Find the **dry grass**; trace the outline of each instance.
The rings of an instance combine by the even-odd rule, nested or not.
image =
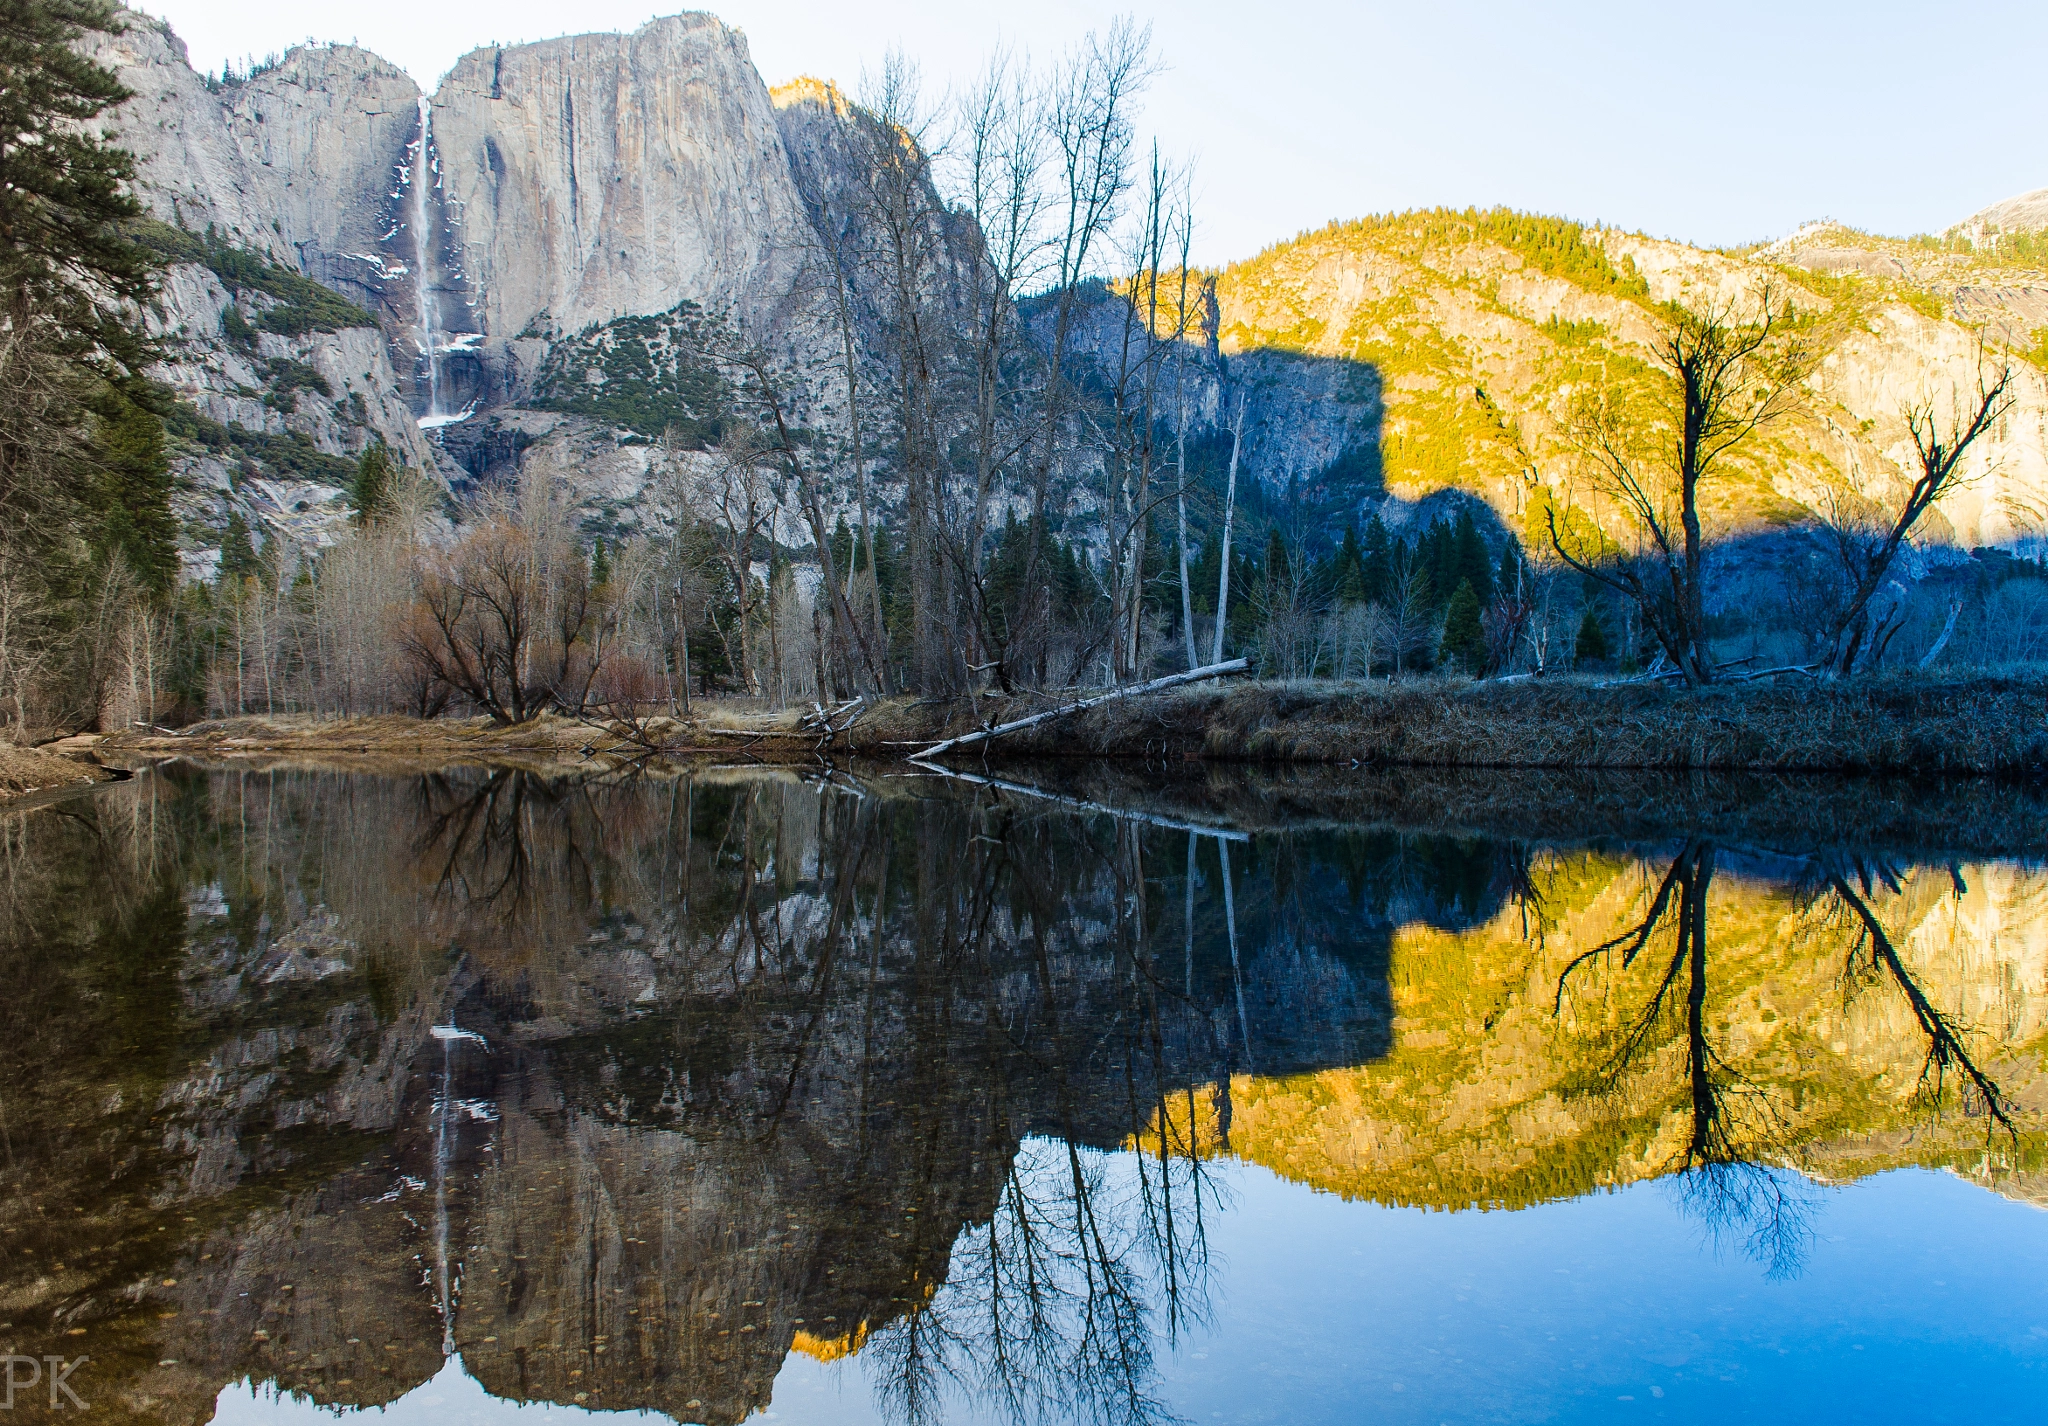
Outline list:
[[[1364,684],[1236,682],[1181,689],[1106,705],[958,752],[956,759],[975,763],[1052,757],[1432,767],[2035,775],[2048,773],[2048,676],[2025,673],[1900,677],[1820,683],[1736,685],[1691,692],[1648,685],[1606,685],[1570,678],[1507,683],[1446,679]],[[687,720],[656,718],[639,729],[547,716],[510,728],[482,719],[247,717],[198,724],[175,735],[122,735],[99,745],[121,755],[357,754],[448,760],[569,762],[636,756],[656,743],[665,757],[785,763],[814,761],[822,753],[898,760],[933,741],[1058,705],[1054,696],[1008,698],[889,700],[869,709],[828,748],[798,726],[802,711],[706,704]]]
[[[86,785],[107,780],[114,775],[94,763],[53,751],[0,744],[0,798],[14,798],[52,789]]]
[[[1882,678],[1825,683],[1735,685],[1690,692],[1646,685],[1605,686],[1572,678],[1507,683],[1440,679],[1387,684],[1239,683],[1179,690],[1104,706],[998,740],[991,758],[1069,756],[1457,767],[2033,774],[2048,770],[2048,677],[1975,675]],[[879,708],[854,731],[863,751],[900,754],[904,742],[948,736],[1049,705],[1020,699],[981,703],[979,720],[965,703],[892,703]]]

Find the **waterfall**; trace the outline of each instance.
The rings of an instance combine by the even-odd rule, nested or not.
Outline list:
[[[428,192],[433,180],[433,162],[431,150],[431,99],[423,93],[418,101],[420,127],[417,152],[410,175],[414,255],[413,272],[423,351],[426,359],[429,397],[427,409],[419,424],[425,426],[444,424],[438,367],[437,336],[440,323],[438,305],[430,268],[433,246]]]

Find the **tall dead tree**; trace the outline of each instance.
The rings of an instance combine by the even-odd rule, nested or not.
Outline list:
[[[2009,359],[1994,372],[1985,367],[1980,355],[1975,398],[1956,393],[1945,427],[1930,399],[1908,408],[1902,415],[1917,458],[1918,471],[1896,511],[1887,509],[1857,492],[1839,492],[1827,517],[1827,532],[1842,578],[1842,597],[1829,622],[1827,668],[1837,676],[1877,665],[1904,621],[1906,602],[1903,595],[1880,601],[1898,553],[1918,523],[1943,497],[1964,483],[1963,460],[1970,448],[2012,408],[2014,371]]]
[[[1211,663],[1221,663],[1224,648],[1229,594],[1231,545],[1235,498],[1246,406],[1245,396],[1240,392],[1232,423],[1232,444],[1227,477],[1215,627]]]
[[[1620,381],[1605,387],[1574,410],[1566,430],[1594,484],[1628,519],[1634,548],[1615,560],[1560,531],[1554,512],[1548,517],[1553,550],[1574,569],[1630,600],[1672,664],[1691,687],[1710,683],[1717,671],[1707,642],[1701,488],[1729,467],[1745,441],[1793,412],[1820,352],[1811,327],[1768,279],[1751,295],[1707,299],[1696,306],[1674,301],[1657,308],[1650,351],[1656,362],[1647,381]]]

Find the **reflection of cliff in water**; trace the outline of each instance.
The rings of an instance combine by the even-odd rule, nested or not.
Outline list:
[[[34,957],[55,1015],[17,1024],[8,1105],[34,1104],[29,1126],[16,1117],[10,1215],[41,1244],[14,1257],[16,1316],[85,1330],[98,1362],[116,1357],[110,1318],[133,1347],[132,1404],[189,1407],[244,1374],[331,1402],[386,1402],[437,1371],[446,1327],[468,1370],[499,1394],[735,1420],[760,1405],[792,1344],[830,1356],[897,1319],[944,1281],[960,1228],[1024,1212],[1013,1164],[1027,1135],[1113,1147],[1172,1095],[1246,1069],[1292,1072],[1371,1059],[1387,1048],[1386,945],[1404,916],[1468,917],[1490,892],[1461,856],[1393,839],[1337,867],[1317,852],[1196,838],[1190,896],[1187,837],[932,799],[822,790],[776,777],[612,787],[479,773],[403,781],[291,775],[161,775],[21,828],[12,941]],[[87,856],[120,870],[91,898],[62,883]],[[30,1197],[91,1205],[75,1224],[31,1217]],[[1228,856],[1236,934],[1219,892]],[[90,1144],[69,1128],[90,1104]]]
[[[1699,1122],[1686,1055],[1699,1046],[1730,1074],[1715,1102],[1769,1110],[1724,1130],[1724,1157],[1851,1173],[1902,1161],[2024,1166],[2021,1144],[1989,1140],[1959,1070],[1930,1101],[1910,981],[2023,1122],[2038,1107],[2045,894],[2024,868],[1778,865],[1723,848],[1707,864],[1673,844],[1621,855],[1360,828],[1245,838],[964,796],[909,779],[827,788],[775,773],[615,785],[474,772],[404,780],[296,774],[162,774],[11,823],[0,927],[20,966],[0,1051],[7,1138],[0,1202],[0,1282],[22,1351],[89,1351],[135,1413],[197,1420],[223,1383],[250,1376],[328,1403],[386,1403],[439,1372],[449,1350],[494,1394],[728,1422],[761,1406],[788,1351],[869,1353],[911,1417],[963,1357],[1007,1363],[984,1387],[1016,1404],[1143,1420],[1152,1339],[1201,1307],[1208,1187],[1197,1150],[1217,1145],[1344,1193],[1444,1205],[1524,1202],[1670,1170]],[[1565,968],[1644,920],[1683,860],[1712,935],[1694,959],[1671,925]],[[1081,1148],[1141,1143],[1135,1190]],[[1891,966],[1855,928],[1840,882],[1887,928]],[[1678,951],[1688,951],[1639,1044],[1616,1059]]]

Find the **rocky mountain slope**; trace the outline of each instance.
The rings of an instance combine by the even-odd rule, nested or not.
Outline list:
[[[830,86],[804,82],[770,95],[738,34],[708,15],[686,13],[617,34],[473,50],[429,97],[389,63],[353,46],[306,46],[244,78],[205,80],[163,24],[140,16],[99,51],[134,91],[118,129],[140,157],[144,199],[182,253],[165,289],[164,329],[181,343],[165,374],[195,414],[177,434],[192,570],[208,572],[231,511],[305,546],[332,537],[351,461],[375,440],[451,483],[504,475],[531,460],[566,479],[590,528],[617,535],[662,517],[652,493],[664,459],[621,404],[678,399],[696,378],[647,324],[717,313],[815,375],[838,348],[817,254],[835,237],[821,200],[850,184],[845,136],[856,115]],[[1525,214],[1425,212],[1332,225],[1213,274],[1213,305],[1185,360],[1198,477],[1215,484],[1234,403],[1245,402],[1247,488],[1256,517],[1294,523],[1311,541],[1375,509],[1397,524],[1457,491],[1484,500],[1506,528],[1540,544],[1544,511],[1571,502],[1604,519],[1558,429],[1574,393],[1613,363],[1641,364],[1655,301],[1733,291],[1769,275],[1841,335],[1801,414],[1710,494],[1719,534],[1762,533],[1810,518],[1844,488],[1885,496],[1902,480],[1904,406],[1972,385],[1979,334],[2022,352],[2017,408],[1971,456],[1972,482],[1946,500],[1924,533],[1934,545],[2012,544],[2030,538],[2048,517],[2048,275],[2023,250],[1959,237],[1905,243],[1818,223],[1765,247],[1722,253]],[[314,281],[347,301],[314,321],[279,296],[286,278]],[[1105,286],[1082,344],[1106,353],[1122,301]],[[804,417],[828,431],[844,419],[822,378],[803,391]],[[2023,227],[2031,195],[1977,215],[1978,229]]]
[[[164,293],[162,329],[178,343],[164,375],[198,417],[178,434],[195,572],[212,567],[207,537],[237,507],[300,544],[320,544],[344,514],[341,488],[354,457],[375,440],[448,481],[468,473],[432,434],[459,419],[526,400],[553,342],[616,319],[667,313],[689,303],[798,358],[830,331],[802,274],[815,243],[778,112],[737,34],[706,14],[654,20],[629,35],[599,35],[471,52],[429,97],[385,60],[349,45],[297,47],[275,65],[224,83],[197,75],[168,27],[140,14],[96,51],[134,93],[116,119],[121,139],[139,155],[140,194],[177,249]],[[349,301],[317,332],[261,320],[270,300],[225,272],[240,262],[311,279]],[[619,444],[604,423],[555,420],[541,430],[573,445],[572,470]],[[454,442],[455,455],[483,465],[492,441]],[[496,439],[522,450],[533,435]]]
[[[1763,248],[1723,253],[1557,220],[1500,212],[1416,212],[1331,226],[1224,269],[1217,279],[1221,356],[1242,371],[1255,396],[1253,473],[1271,490],[1293,484],[1346,509],[1391,496],[1409,503],[1450,487],[1478,496],[1527,541],[1542,545],[1543,512],[1566,502],[1600,514],[1559,428],[1575,392],[1611,364],[1646,360],[1652,302],[1728,295],[1770,277],[1804,310],[1834,316],[1839,339],[1810,386],[1806,408],[1708,496],[1719,533],[1755,533],[1814,516],[1841,487],[1885,497],[1898,489],[1912,457],[1901,415],[1907,404],[1974,390],[1979,336],[2019,352],[2016,409],[1970,457],[1971,482],[1943,502],[1925,534],[1963,549],[2030,538],[2048,514],[2048,376],[2038,344],[2048,332],[2048,270],[1819,223]],[[1260,418],[1257,394],[1282,411],[1332,383],[1338,371],[1356,394],[1347,405],[1322,403],[1303,420]]]

